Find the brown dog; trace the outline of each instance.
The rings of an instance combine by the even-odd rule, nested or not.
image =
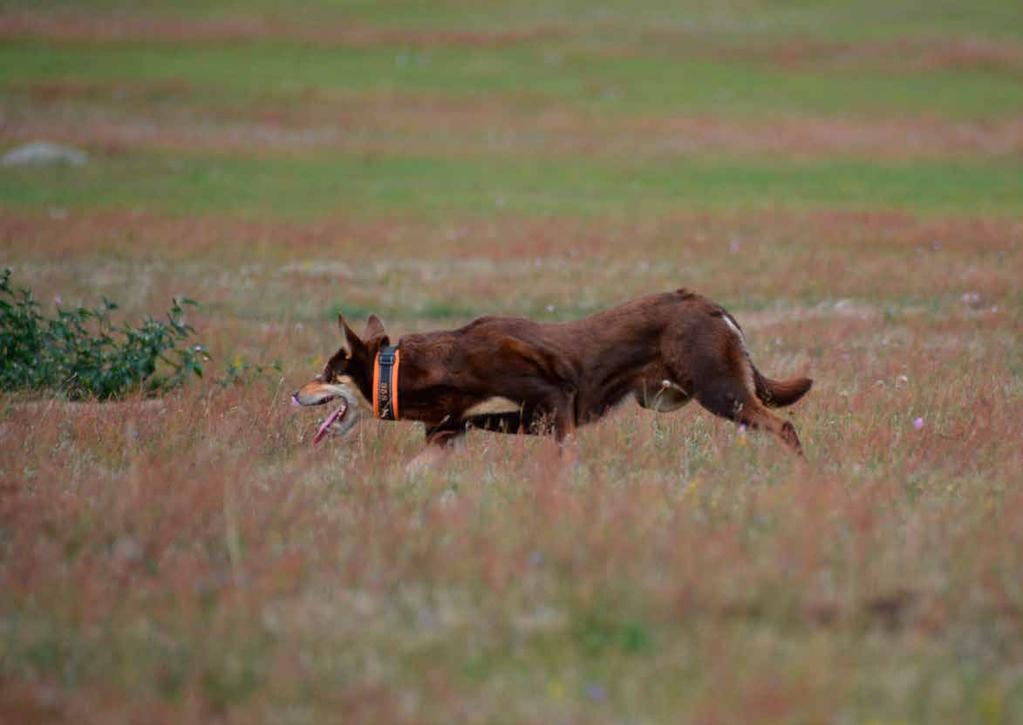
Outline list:
[[[754,366],[738,323],[720,306],[683,288],[674,292],[650,295],[574,322],[542,324],[514,317],[482,317],[459,329],[406,335],[393,348],[380,320],[372,314],[361,337],[339,315],[339,324],[346,343],[328,362],[322,374],[291,396],[301,406],[320,405],[340,398],[341,404],[323,422],[313,440],[318,443],[328,432],[343,434],[354,426],[362,408],[371,406],[376,417],[424,422],[428,444],[445,447],[470,428],[507,432],[553,433],[560,442],[578,426],[595,421],[630,394],[643,407],[663,412],[678,409],[694,397],[706,410],[746,426],[770,431],[797,453],[802,451],[794,425],[767,409],[796,403],[810,388],[813,380],[801,377],[779,382],[765,377]]]

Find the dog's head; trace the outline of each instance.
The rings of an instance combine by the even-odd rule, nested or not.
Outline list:
[[[319,442],[329,433],[343,435],[350,431],[358,421],[363,411],[371,408],[373,367],[376,355],[382,346],[390,344],[381,321],[376,315],[370,315],[364,333],[360,336],[349,327],[340,314],[338,322],[344,344],[328,361],[323,371],[311,381],[292,394],[292,403],[299,406],[319,406],[338,401],[339,403],[322,422],[313,439],[314,444]]]

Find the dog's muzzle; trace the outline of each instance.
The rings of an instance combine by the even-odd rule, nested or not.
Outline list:
[[[341,401],[322,422],[313,438],[313,445],[318,444],[330,433],[341,437],[349,432],[359,420],[360,414],[359,400],[357,394],[345,385],[329,384],[317,384],[313,386],[307,386],[291,395],[292,405],[305,407],[325,405],[334,401]]]

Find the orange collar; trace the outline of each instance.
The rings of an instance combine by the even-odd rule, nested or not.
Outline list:
[[[375,358],[373,368],[373,384],[372,395],[373,410],[375,417],[385,420],[399,420],[398,391],[398,377],[400,361],[400,351],[397,346],[383,346],[378,352]]]

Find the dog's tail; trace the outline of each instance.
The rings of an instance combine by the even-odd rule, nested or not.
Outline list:
[[[793,404],[803,397],[812,387],[813,380],[805,377],[798,377],[780,381],[771,379],[761,374],[754,364],[745,340],[745,336],[738,323],[732,315],[722,308],[718,308],[717,313],[734,334],[748,363],[752,373],[756,397],[768,407],[783,407]]]
[[[756,395],[764,404],[770,407],[783,407],[793,404],[803,397],[812,387],[813,380],[805,377],[797,377],[780,381],[771,379],[762,375],[751,362]]]

